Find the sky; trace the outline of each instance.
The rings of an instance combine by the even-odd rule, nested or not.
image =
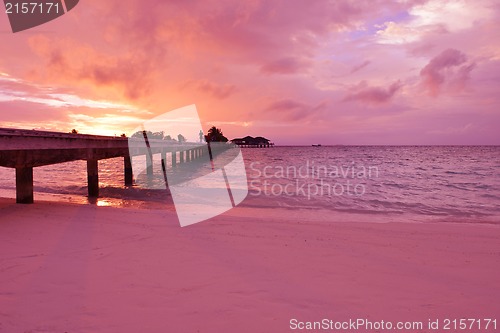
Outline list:
[[[82,0],[73,10],[53,21],[23,32],[12,33],[6,13],[0,13],[0,126],[68,132],[75,128],[81,133],[112,135],[128,134],[146,120],[195,103],[205,131],[215,124],[230,139],[247,135],[267,137],[279,145],[341,144],[356,145],[500,144],[500,2],[493,0],[401,0],[397,1],[297,0]]]

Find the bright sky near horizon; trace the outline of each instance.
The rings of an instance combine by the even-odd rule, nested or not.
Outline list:
[[[500,144],[500,2],[493,0],[404,0],[396,1],[202,0],[85,0],[64,16],[33,29],[12,34],[6,13],[0,13],[0,127],[13,127],[68,131],[74,128],[80,132],[111,135],[126,133],[145,121],[163,113],[195,103],[206,131],[212,124],[221,128],[227,137],[264,136],[279,144]]]

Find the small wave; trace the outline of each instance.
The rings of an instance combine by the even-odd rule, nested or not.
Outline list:
[[[484,193],[480,195],[481,197],[495,199],[500,199],[500,196],[498,195],[488,193]]]
[[[450,171],[449,170],[444,172],[445,174],[460,175],[466,175],[470,174],[466,172]]]
[[[463,191],[475,191],[469,187],[461,186],[460,186],[456,184],[445,184],[444,186],[448,188],[452,188],[457,189]]]

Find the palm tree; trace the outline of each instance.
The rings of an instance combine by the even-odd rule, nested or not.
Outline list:
[[[208,131],[207,135],[206,136],[206,141],[209,142],[227,142],[228,140],[223,134],[222,130],[213,126],[208,130]]]

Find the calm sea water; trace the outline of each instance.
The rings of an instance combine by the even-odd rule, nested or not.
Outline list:
[[[246,167],[249,187],[249,195],[242,205],[249,207],[283,207],[291,209],[310,209],[312,215],[316,211],[339,213],[372,214],[384,217],[412,216],[414,220],[440,220],[500,223],[500,147],[464,147],[354,146],[333,146],[329,147],[278,147],[266,149],[242,149]],[[125,206],[144,208],[173,209],[171,198],[167,190],[152,190],[135,186],[129,189],[123,186],[123,159],[99,161],[101,196],[98,205]],[[89,204],[86,195],[86,165],[84,161],[34,168],[35,188],[35,199],[51,200]],[[15,197],[15,174],[12,169],[0,168],[0,197]],[[155,168],[155,177],[149,181],[160,185],[163,179],[159,164]]]
[[[412,220],[423,221],[429,220],[436,221],[475,221],[500,223],[500,147],[440,146],[427,147],[391,146],[335,146],[331,147],[287,147],[244,151],[247,165],[250,187],[254,193],[260,194],[254,202],[274,204],[289,207],[319,208],[339,212],[370,214],[396,217],[402,215],[412,216]]]

